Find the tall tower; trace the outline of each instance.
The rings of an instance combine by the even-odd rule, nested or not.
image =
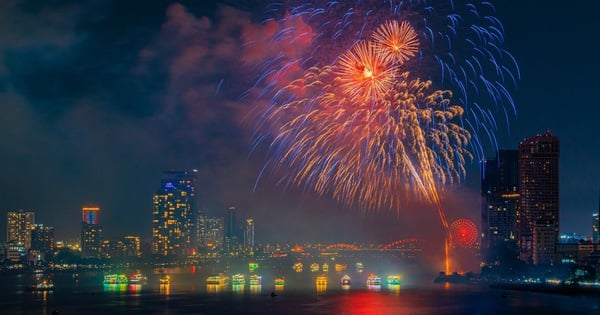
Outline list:
[[[599,203],[597,211],[593,215],[592,221],[593,243],[595,243],[595,244],[600,242],[600,194],[599,192]]]
[[[197,172],[177,171],[168,171],[163,173],[163,177],[161,181],[161,185],[153,197],[153,225],[152,234],[153,238],[152,247],[154,254],[164,256],[174,256],[183,257],[189,255],[195,247],[197,238],[196,225],[196,208]]]
[[[483,161],[482,166],[481,194],[482,194],[481,222],[482,238],[481,248],[483,257],[486,262],[491,263],[496,262],[504,251],[509,250],[514,250],[516,256],[518,253],[516,246],[518,236],[517,223],[518,204],[519,194],[519,154],[518,150],[499,150],[496,155],[495,159],[487,159]]]
[[[236,216],[236,207],[233,205],[229,205],[227,208],[225,217],[224,221],[224,240],[223,249],[226,255],[234,256],[238,254],[240,245],[239,233]]]
[[[34,212],[24,212],[23,210],[19,210],[15,212],[7,212],[7,242],[13,242],[18,244],[28,250],[31,246],[31,232],[34,226],[35,222],[35,216]]]
[[[554,257],[556,244],[559,239],[559,140],[548,131],[544,134],[526,138],[519,145],[519,179],[520,187],[519,208],[520,256],[522,260],[536,264],[550,264]]]
[[[100,258],[101,254],[103,237],[102,233],[103,233],[101,225],[99,223],[99,216],[100,208],[97,206],[84,206],[82,209],[82,228],[81,241],[82,257],[87,258]]]
[[[254,220],[250,218],[246,220],[245,230],[244,237],[244,251],[247,253],[253,253],[254,249]]]

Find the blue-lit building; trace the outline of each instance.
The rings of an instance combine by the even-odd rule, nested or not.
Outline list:
[[[168,171],[163,173],[160,187],[153,197],[153,225],[152,234],[153,238],[152,245],[153,254],[161,256],[180,257],[184,257],[193,253],[195,249],[197,236],[195,215],[196,211],[197,172],[177,171]]]

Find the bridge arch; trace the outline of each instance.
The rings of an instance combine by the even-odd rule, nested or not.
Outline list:
[[[358,247],[352,244],[342,243],[334,243],[336,244],[331,244],[322,249],[321,251],[324,252],[330,251],[335,249],[342,250],[354,250],[352,251],[359,250],[359,248]]]
[[[394,241],[387,244],[381,247],[382,252],[383,251],[403,246],[411,246],[409,245],[418,246],[422,246],[422,245],[425,241],[424,239],[414,238],[409,238],[407,239],[403,239]]]

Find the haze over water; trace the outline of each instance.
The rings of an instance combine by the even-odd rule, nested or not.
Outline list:
[[[204,279],[214,271],[209,268],[201,270],[188,267],[158,269],[143,271],[148,277],[148,285],[102,286],[103,271],[80,272],[76,279],[71,272],[57,273],[53,277],[56,288],[51,292],[30,292],[27,288],[32,278],[32,274],[0,274],[0,290],[4,293],[0,299],[3,314],[51,314],[55,310],[62,314],[121,314],[126,312],[132,314],[423,314],[600,314],[600,298],[587,296],[572,296],[519,291],[505,291],[489,288],[485,285],[438,285],[422,282],[390,288],[384,284],[378,287],[367,287],[364,280],[368,276],[347,269],[353,280],[350,289],[341,288],[339,280],[343,274],[330,270],[327,274],[328,283],[325,289],[316,287],[314,280],[320,274],[305,270],[301,273],[285,272],[286,286],[282,289],[274,289],[274,276],[264,272],[262,286],[250,286],[246,269],[246,284],[240,288],[233,288],[231,284],[220,287],[207,287]],[[168,273],[172,278],[171,284],[167,286],[159,284],[160,275]],[[271,292],[275,292],[276,296],[271,296]]]

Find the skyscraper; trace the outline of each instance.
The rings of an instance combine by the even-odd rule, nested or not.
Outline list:
[[[244,251],[249,254],[253,253],[254,249],[254,220],[252,219],[247,219],[246,222],[244,234]]]
[[[100,208],[97,206],[84,206],[82,209],[82,229],[81,240],[82,258],[100,258],[102,250],[103,233],[101,225],[99,223],[99,216]]]
[[[22,246],[26,249],[29,249],[31,246],[31,232],[34,226],[35,222],[35,216],[34,212],[25,212],[21,210],[14,212],[7,212],[7,237],[6,242],[11,242],[12,241]]]
[[[224,240],[223,249],[226,255],[237,255],[239,252],[240,242],[239,231],[237,223],[236,212],[236,207],[233,205],[229,205],[227,208],[224,223],[225,224],[224,231]]]
[[[547,264],[551,263],[555,253],[555,246],[559,239],[559,139],[548,132],[524,139],[519,145],[519,180],[520,186],[519,209],[520,256],[522,260],[536,264]]]
[[[191,172],[181,171],[168,171],[163,173],[160,187],[153,197],[153,228],[152,233],[153,239],[152,246],[154,254],[164,256],[177,256],[181,257],[189,255],[196,245],[197,233],[195,229],[196,221],[195,214],[196,208],[196,195],[197,175],[196,171]]]
[[[592,229],[593,234],[592,235],[593,243],[599,243],[600,241],[600,192],[599,194],[599,203],[597,211],[593,214],[592,221]]]
[[[482,196],[481,221],[482,241],[481,245],[482,255],[485,261],[489,263],[495,262],[503,252],[506,253],[506,250],[514,250],[517,255],[516,245],[518,236],[517,221],[519,190],[519,185],[518,150],[499,150],[496,155],[495,159],[487,159],[482,162],[482,169],[481,192]]]
[[[46,226],[42,224],[34,224],[34,228],[32,229],[31,244],[31,249],[36,250],[44,254],[50,252],[54,250],[54,228],[50,226]]]
[[[203,254],[214,257],[223,250],[224,232],[224,221],[223,217],[213,217],[209,216],[205,213],[201,213],[200,215],[198,228],[200,232],[199,233],[199,248],[202,250]]]

